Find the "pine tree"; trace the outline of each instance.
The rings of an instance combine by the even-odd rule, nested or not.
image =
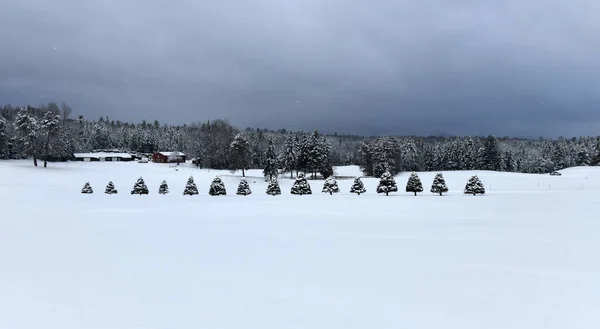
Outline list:
[[[272,179],[269,183],[266,190],[266,194],[274,196],[276,195],[280,195],[281,194],[281,190],[278,182],[277,179]]]
[[[250,186],[246,179],[242,179],[239,184],[237,190],[236,194],[246,196],[251,194],[252,193],[250,187]]]
[[[246,136],[242,134],[237,134],[233,140],[230,145],[230,170],[234,172],[241,169],[242,171],[242,176],[245,177],[245,171],[251,163],[252,159],[252,154],[250,145],[248,140]]]
[[[83,189],[82,189],[81,193],[86,194],[93,194],[93,190],[89,182],[86,182],[84,185]]]
[[[269,181],[273,178],[278,176],[278,162],[275,150],[274,142],[272,138],[270,138],[268,144],[267,150],[265,158],[265,167],[263,171],[263,174]]]
[[[317,146],[319,155],[319,160],[317,166],[317,171],[324,177],[329,177],[334,174],[332,165],[331,164],[331,147],[327,140],[325,136],[322,136]]]
[[[114,194],[118,194],[118,190],[115,187],[112,181],[109,181],[105,189],[105,192],[103,193],[111,195]]]
[[[406,188],[406,192],[410,192],[414,193],[415,196],[419,193],[423,191],[423,188],[422,183],[417,173],[416,172],[412,172],[407,182]]]
[[[168,194],[169,192],[169,188],[167,182],[163,180],[161,184],[160,185],[158,193],[162,195]]]
[[[293,134],[294,133],[289,133],[284,143],[282,154],[280,156],[284,171],[289,171],[291,176],[289,177],[293,179],[293,170],[296,170],[298,166],[299,148],[299,143],[297,135]]]
[[[295,195],[299,195],[312,194],[311,188],[303,172],[300,172],[293,185],[291,189],[291,194]]]
[[[330,176],[325,180],[324,185],[322,191],[324,193],[328,193],[331,195],[334,193],[339,193],[339,188],[337,182],[333,176]]]
[[[38,122],[34,116],[31,109],[28,105],[27,108],[22,108],[17,114],[14,124],[19,140],[25,147],[26,152],[33,157],[34,166],[38,167],[37,166],[37,156],[38,148],[37,143],[39,135],[39,126]]]
[[[385,171],[381,176],[379,184],[377,187],[377,193],[385,193],[387,197],[388,196],[390,192],[396,192],[398,191],[396,183],[393,177],[389,171]]]
[[[434,193],[438,193],[441,197],[443,192],[444,193],[448,192],[448,188],[446,185],[446,183],[442,173],[437,173],[432,184],[430,192]]]
[[[6,121],[3,116],[0,115],[0,159],[9,159],[8,144],[9,140],[8,133],[8,129]]]
[[[476,175],[473,175],[469,180],[466,185],[464,190],[464,194],[473,194],[474,196],[478,194],[485,194],[485,189],[483,184],[480,180]]]
[[[191,175],[188,179],[187,183],[183,192],[183,195],[190,195],[188,196],[198,195],[199,193],[196,185],[192,176]]]
[[[484,170],[500,171],[501,161],[501,156],[497,138],[490,135],[485,139],[484,146],[482,150],[481,155],[482,166]]]
[[[226,189],[224,184],[220,178],[216,177],[213,181],[210,186],[209,193],[209,195],[213,196],[226,195]]]
[[[147,195],[149,192],[148,188],[145,183],[142,177],[139,177],[133,188],[131,192],[132,195],[136,194],[139,195]]]
[[[350,193],[355,193],[359,195],[362,193],[366,193],[366,190],[362,181],[360,178],[361,177],[357,177],[355,178],[350,190]]]
[[[61,119],[60,115],[55,114],[49,111],[44,114],[41,122],[41,126],[44,138],[43,153],[44,167],[47,167],[47,162],[50,155],[53,150],[53,143],[55,139],[59,136],[61,127],[60,125]]]

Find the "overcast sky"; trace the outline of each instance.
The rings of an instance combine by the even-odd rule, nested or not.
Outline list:
[[[76,113],[92,118],[101,116],[128,121],[155,120],[176,124],[225,118],[238,127],[286,128],[362,134],[489,134],[519,136],[600,135],[600,1],[492,0],[236,0],[201,1],[165,0],[2,0],[0,7],[0,104],[38,104],[50,101],[68,102]]]

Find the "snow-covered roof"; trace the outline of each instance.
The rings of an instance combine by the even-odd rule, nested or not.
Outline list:
[[[182,152],[158,152],[158,153],[168,157],[172,155],[172,154],[175,155],[180,156],[184,156],[186,155]]]
[[[92,153],[74,153],[75,158],[102,158],[113,157],[128,158],[132,158],[131,154],[125,153],[120,153],[100,152],[96,152]]]

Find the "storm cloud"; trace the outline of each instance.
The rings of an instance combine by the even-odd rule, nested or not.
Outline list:
[[[394,1],[312,0],[194,1],[138,0],[4,0],[0,6],[0,104],[37,104],[52,101],[69,103],[79,115],[137,122],[143,119],[179,124],[224,117],[238,127],[286,128],[362,134],[488,134],[520,136],[598,135],[600,120],[600,2],[585,0],[564,1],[428,0]]]

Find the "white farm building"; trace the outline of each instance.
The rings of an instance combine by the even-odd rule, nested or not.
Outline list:
[[[101,162],[108,161],[114,162],[115,161],[132,161],[133,159],[132,155],[127,153],[118,153],[96,152],[91,153],[74,153],[76,161],[91,162],[97,161]]]

